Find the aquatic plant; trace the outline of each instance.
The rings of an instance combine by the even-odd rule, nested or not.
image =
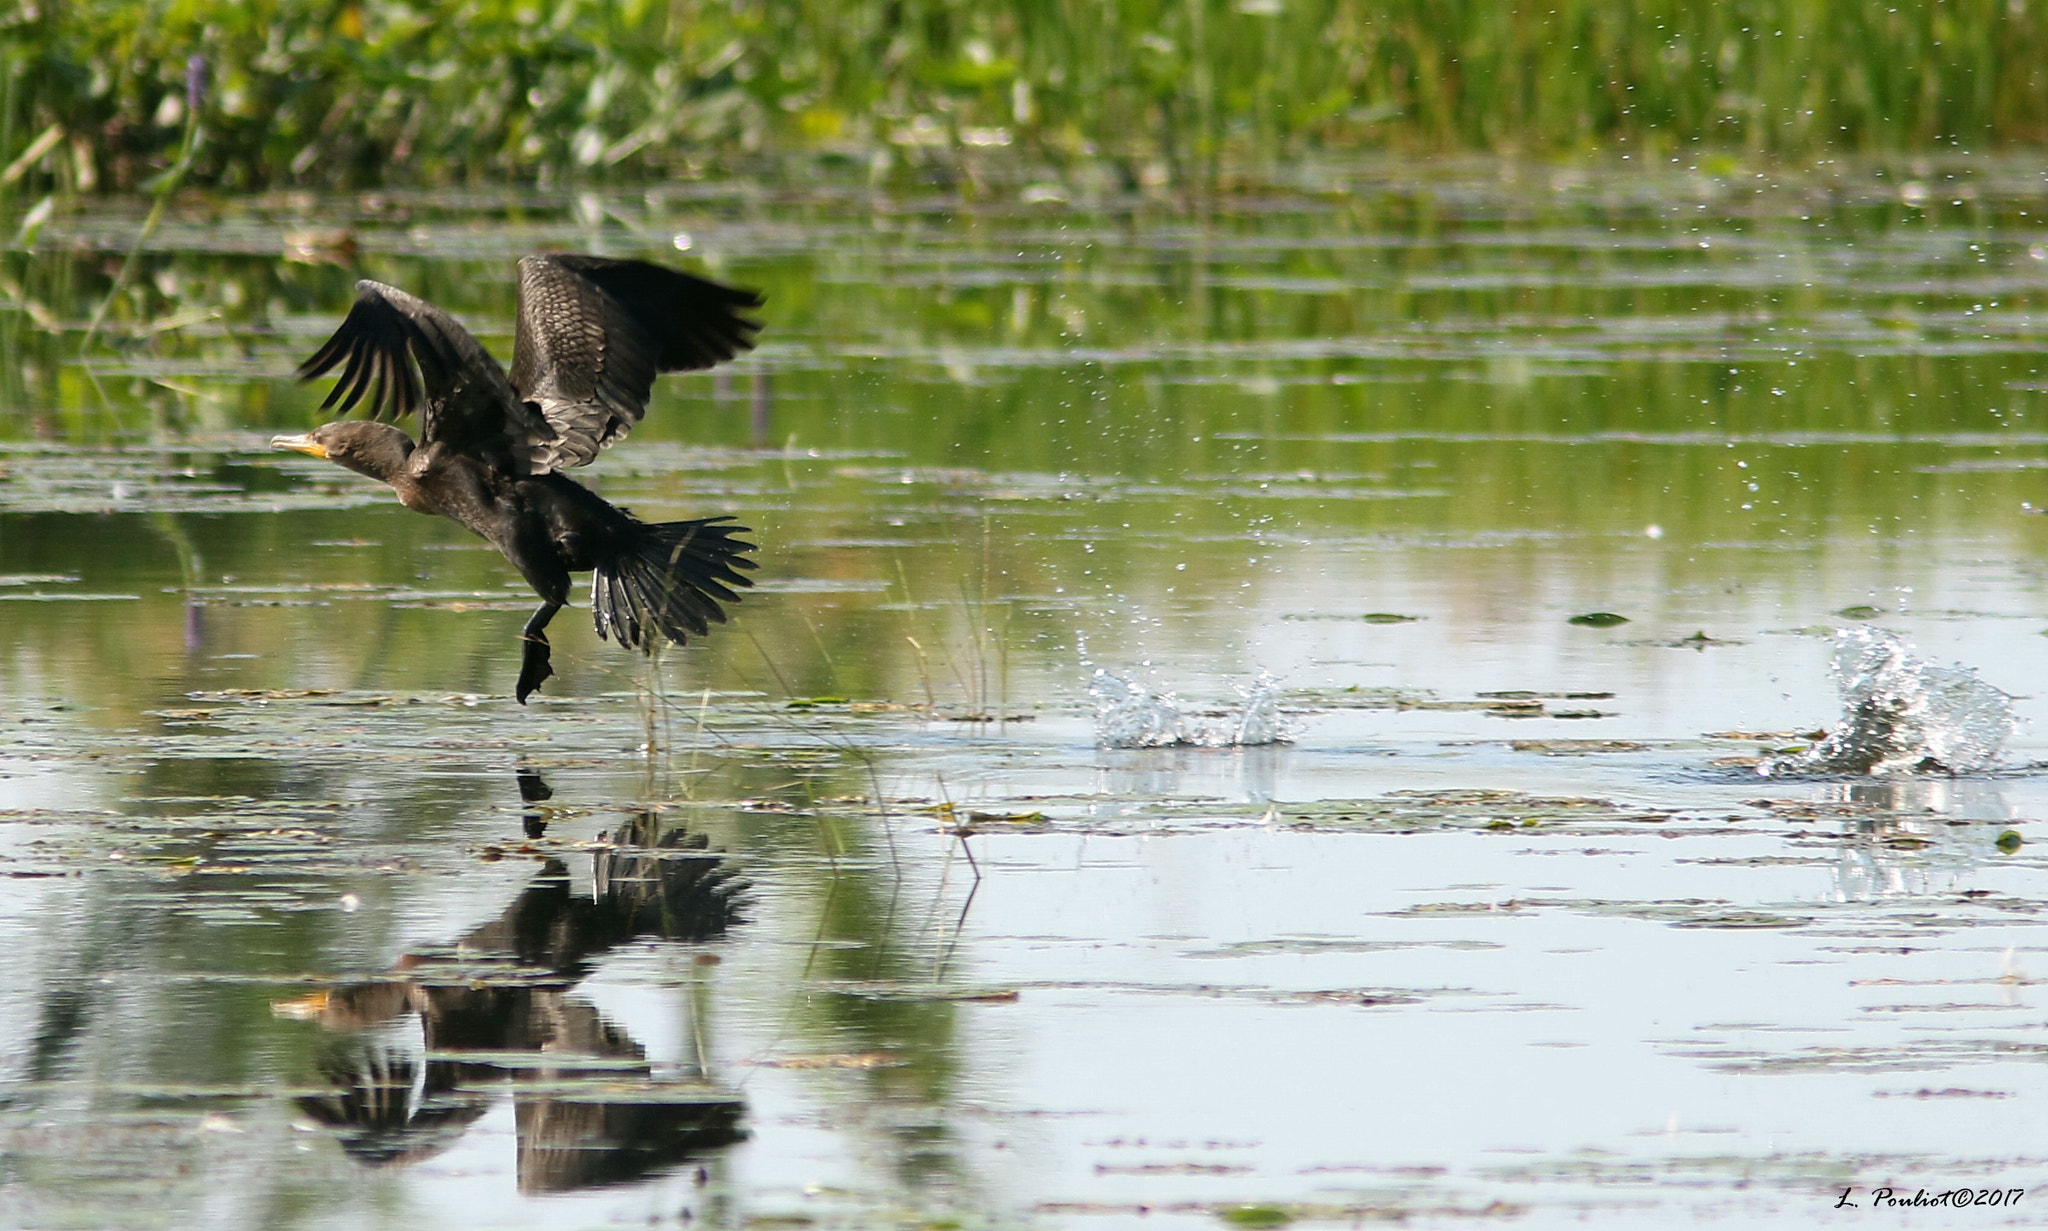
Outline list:
[[[803,0],[679,4],[467,0],[463,3],[261,1],[226,7],[181,1],[30,0],[0,18],[0,159],[7,180],[35,192],[139,188],[175,161],[187,111],[186,64],[202,56],[215,78],[192,180],[230,189],[667,178],[789,154],[854,160],[879,177],[909,175],[980,187],[993,179],[1095,164],[1127,187],[1209,183],[1318,150],[1382,147],[1410,151],[1609,152],[1641,161],[1712,149],[1801,155],[1846,150],[1984,149],[2042,139],[2048,79],[2034,70],[2048,48],[2048,29],[2032,7],[1986,0],[1889,8],[1832,0],[1611,4],[1577,0],[1525,9],[1471,0],[1206,0],[1094,6],[1068,0],[822,4]]]

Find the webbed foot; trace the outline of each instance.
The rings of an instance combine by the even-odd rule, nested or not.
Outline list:
[[[522,635],[523,645],[522,667],[516,687],[516,697],[519,703],[524,705],[532,693],[538,690],[543,681],[553,674],[550,661],[551,648],[545,634],[535,632]]]

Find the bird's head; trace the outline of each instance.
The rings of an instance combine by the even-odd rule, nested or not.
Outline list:
[[[294,451],[329,460],[369,477],[388,482],[398,472],[414,449],[414,444],[402,431],[388,424],[367,420],[344,420],[327,424],[308,434],[273,437],[272,448]]]

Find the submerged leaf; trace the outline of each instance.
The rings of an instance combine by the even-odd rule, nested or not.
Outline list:
[[[1592,612],[1569,618],[1567,622],[1572,625],[1601,628],[1610,627],[1630,622],[1628,617],[1609,612]]]
[[[1289,1225],[1293,1220],[1293,1216],[1286,1208],[1264,1205],[1241,1205],[1218,1210],[1218,1218],[1227,1225],[1246,1228],[1274,1228]]]

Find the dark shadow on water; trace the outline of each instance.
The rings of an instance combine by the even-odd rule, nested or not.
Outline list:
[[[31,1082],[49,1082],[59,1076],[66,1055],[83,1032],[89,1019],[90,1002],[86,993],[77,987],[61,986],[47,989],[42,997],[26,1077]]]
[[[334,1132],[347,1155],[368,1166],[409,1165],[445,1151],[497,1101],[508,1078],[514,1085],[519,1190],[530,1195],[630,1182],[676,1168],[743,1139],[743,1100],[707,1080],[701,1055],[656,1074],[643,1046],[573,990],[607,951],[646,938],[693,944],[718,938],[738,919],[736,897],[744,885],[702,838],[643,812],[613,835],[614,848],[595,853],[591,897],[574,894],[567,865],[552,858],[504,913],[448,946],[409,953],[385,976],[277,1007],[280,1013],[316,1020],[332,1034],[317,1060],[318,1079],[331,1090],[297,1100],[302,1112]],[[536,773],[521,771],[522,796],[532,803],[553,794]]]

